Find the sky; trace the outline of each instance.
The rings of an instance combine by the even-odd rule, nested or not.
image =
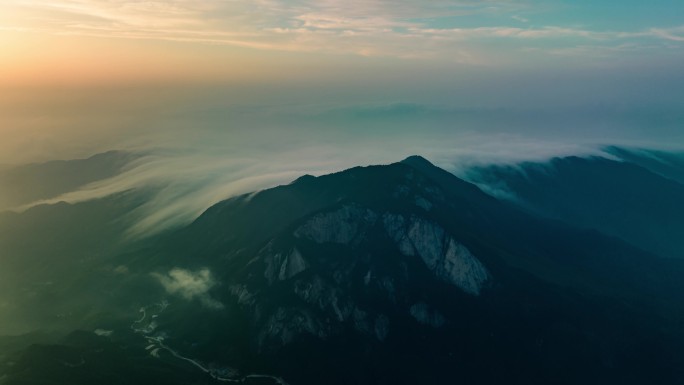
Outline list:
[[[439,0],[427,2],[412,0],[295,0],[128,1],[94,0],[4,0],[0,5],[1,82],[19,86],[166,83],[252,83],[282,81],[291,78],[314,81],[335,75],[368,77],[379,72],[421,72],[426,69],[457,76],[466,69],[485,68],[495,71],[594,68],[669,68],[681,62],[684,37],[683,4],[677,1],[658,0],[647,3],[634,0],[616,2],[604,0],[591,1]]]
[[[602,144],[682,149],[684,141],[684,1],[533,0],[464,1],[370,0],[209,0],[137,1],[115,0],[0,0],[0,166],[86,157],[106,150],[125,150],[150,154],[125,176],[72,194],[67,200],[76,201],[147,183],[170,183],[154,208],[188,205],[179,201],[195,190],[195,202],[161,219],[147,217],[148,228],[177,214],[189,218],[211,203],[230,195],[289,181],[304,173],[320,174],[360,164],[387,163],[418,153],[455,172],[472,163],[514,161],[580,153],[595,153]]]

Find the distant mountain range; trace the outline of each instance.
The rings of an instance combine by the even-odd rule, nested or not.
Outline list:
[[[48,332],[0,339],[0,384],[154,383],[343,384],[684,384],[684,246],[677,236],[684,233],[684,168],[679,155],[609,148],[607,157],[559,158],[549,162],[475,168],[463,180],[416,155],[391,165],[358,167],[325,176],[303,176],[290,184],[231,198],[212,206],[190,225],[134,242],[122,238],[127,224],[116,219],[145,200],[145,195],[132,192],[90,202],[37,207],[29,211],[0,217],[0,251],[12,257],[0,260],[1,270],[21,272],[22,279],[11,281],[12,295],[0,296],[5,308],[39,320]]]
[[[85,159],[52,161],[48,162],[0,168],[0,211],[41,200],[52,198],[75,190],[87,184],[114,176],[120,173],[124,167],[137,157],[135,154],[121,151],[104,152]]]
[[[682,237],[684,230],[684,157],[661,152],[631,151],[612,147],[607,149],[621,159],[609,159],[601,157],[582,158],[578,157],[556,158],[547,163],[524,163],[511,166],[492,166],[470,170],[469,178],[495,194],[501,196],[534,214],[560,220],[577,227],[593,229],[618,237],[643,249],[665,257],[684,258],[684,244]]]

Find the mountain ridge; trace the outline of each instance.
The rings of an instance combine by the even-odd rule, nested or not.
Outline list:
[[[684,246],[679,239],[684,230],[684,184],[658,174],[637,164],[613,160],[601,157],[582,158],[578,157],[553,158],[549,163],[526,162],[515,166],[494,166],[472,170],[469,175],[470,179],[489,189],[499,191],[524,210],[539,216],[556,219],[577,227],[591,229],[619,238],[652,253],[671,258],[684,258]]]
[[[212,298],[246,317],[251,326],[245,337],[256,360],[285,378],[298,375],[280,361],[297,366],[291,359],[302,356],[301,343],[317,351],[333,341],[351,352],[356,350],[337,339],[373,339],[373,350],[384,351],[382,344],[401,344],[409,342],[395,334],[398,326],[410,334],[429,324],[435,336],[456,326],[453,306],[469,308],[473,313],[465,318],[492,326],[488,311],[510,320],[519,317],[505,308],[521,306],[519,295],[528,296],[541,310],[528,321],[543,326],[540,316],[552,310],[551,297],[580,313],[578,306],[613,306],[611,311],[636,321],[620,321],[612,326],[624,332],[637,330],[654,317],[677,317],[669,312],[682,290],[675,277],[682,271],[617,239],[526,214],[512,205],[489,196],[476,187],[416,156],[405,161],[384,166],[358,167],[226,200],[209,209],[183,232],[175,236],[181,245],[185,235],[207,246],[188,260],[179,267],[192,271],[207,266],[221,282],[230,282],[228,289],[210,291]],[[615,343],[609,334],[597,338],[612,347]],[[529,286],[554,294],[549,297],[530,291]],[[325,354],[321,356],[347,361],[350,357]],[[216,243],[206,244],[201,237],[203,231]],[[507,358],[497,355],[500,365],[511,365]],[[506,343],[500,347],[507,352],[514,347]],[[438,296],[450,297],[451,306]],[[474,327],[473,332],[479,335],[484,331]],[[608,373],[598,366],[595,373]],[[503,306],[503,297],[513,302]],[[591,329],[606,321],[595,321]],[[645,270],[644,261],[653,261]],[[517,333],[530,333],[517,327]],[[215,230],[225,234],[218,238]]]
[[[169,349],[225,376],[259,372],[295,384],[452,384],[454,369],[464,383],[597,384],[618,381],[625,384],[676,383],[684,366],[684,332],[681,328],[684,264],[646,252],[615,237],[532,214],[510,202],[502,201],[420,157],[413,156],[389,165],[358,167],[318,177],[302,176],[292,183],[227,199],[209,208],[192,223],[176,231],[136,242],[122,253],[106,257],[98,263],[112,268],[89,271],[88,285],[100,304],[93,303],[88,327],[106,336],[91,339],[98,349],[111,350],[111,340],[132,348],[132,357],[147,356],[146,365],[189,375],[204,375],[168,353]],[[20,365],[54,365],[51,356],[62,351],[53,347],[26,351]],[[117,362],[126,358],[126,351],[116,350]],[[10,380],[21,378],[17,370],[12,369]],[[206,383],[216,383],[215,377],[206,376]]]
[[[96,154],[84,159],[61,160],[12,166],[0,170],[0,186],[4,186],[0,192],[0,211],[41,200],[52,198],[71,191],[90,183],[117,175],[132,161],[142,155],[134,153],[114,150]]]

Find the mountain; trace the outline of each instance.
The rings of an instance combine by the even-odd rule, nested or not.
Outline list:
[[[186,352],[194,345],[200,359],[243,360],[255,370],[277,373],[295,383],[452,383],[454,366],[466,383],[490,383],[504,380],[543,383],[559,381],[558,369],[569,382],[600,382],[615,377],[627,382],[643,379],[655,370],[670,380],[680,374],[672,364],[682,343],[672,343],[652,325],[670,325],[679,315],[681,263],[661,260],[615,239],[529,215],[415,156],[397,164],[359,168],[321,177],[302,177],[290,185],[230,199],[211,208],[189,227],[172,236],[158,254],[147,259],[145,267],[163,272],[210,272],[217,285],[203,296],[195,296],[197,305],[205,304],[200,328],[184,307],[169,308],[171,322],[162,326]],[[580,371],[562,367],[568,360],[584,368]],[[657,363],[645,360],[645,352],[660,358]],[[231,321],[224,319],[224,312],[236,315]],[[204,330],[222,330],[207,337]],[[229,330],[218,325],[231,322]]]
[[[647,169],[666,178],[674,180],[680,183],[684,184],[684,153],[680,152],[672,152],[644,149],[639,149],[625,148],[614,146],[608,146],[603,150],[607,153],[612,155],[625,162],[632,163]]]
[[[563,221],[574,226],[597,230],[609,235],[614,236],[650,252],[669,258],[684,258],[684,244],[681,240],[684,228],[684,184],[663,175],[676,175],[675,169],[684,170],[675,163],[669,163],[668,167],[652,158],[647,162],[645,157],[627,156],[628,151],[619,151],[629,160],[621,161],[598,157],[583,158],[577,157],[556,158],[547,163],[533,163],[529,162],[511,166],[494,166],[477,169],[470,172],[469,179],[483,186],[495,194],[506,197],[531,213]],[[612,152],[618,152],[617,148],[612,148]],[[646,164],[649,169],[639,164]],[[663,167],[656,168],[657,163]]]
[[[100,368],[108,359],[128,375],[127,382],[164,382],[170,372],[191,383],[381,384],[550,384],[684,384],[683,274],[684,260],[663,258],[615,237],[547,217],[492,196],[417,156],[384,166],[358,167],[321,177],[304,176],[288,185],[235,197],[212,206],[190,225],[135,245],[98,261],[125,270],[118,280],[87,281],[80,289],[116,287],[97,305],[101,315],[89,322],[91,329],[75,335],[90,342],[84,348],[67,335],[62,342],[47,341],[8,354],[14,365],[0,367],[0,376],[7,383],[86,383],[117,384],[125,381]],[[159,373],[161,365],[165,374],[152,381],[140,366]],[[105,362],[95,351],[109,352]],[[69,356],[68,365],[55,360]]]
[[[22,212],[0,212],[0,314],[0,335],[22,333],[45,327],[52,329],[68,329],[81,325],[98,312],[109,311],[110,305],[103,298],[110,300],[112,295],[126,278],[125,269],[116,261],[132,244],[126,235],[135,218],[129,215],[149,199],[149,193],[139,190],[116,194],[102,198],[72,204],[63,202],[39,205]]]
[[[127,246],[126,232],[132,224],[131,214],[151,197],[150,191],[138,189],[77,203],[38,204],[25,210],[15,211],[2,211],[9,207],[55,197],[75,190],[87,184],[115,176],[126,170],[141,155],[118,151],[110,151],[82,159],[49,162],[3,168],[0,172],[0,313],[0,335],[22,333],[49,325],[51,329],[71,328],[92,317],[91,313],[101,311],[95,304],[102,302],[101,296],[115,289],[121,276],[115,272],[117,265],[112,265],[112,256],[120,254]]]
[[[86,159],[68,160],[63,160],[17,166],[8,166],[0,169],[0,211],[45,199],[49,199],[74,190],[89,183],[115,176],[121,172],[125,166],[138,157],[134,154],[121,151],[112,151],[94,155]]]

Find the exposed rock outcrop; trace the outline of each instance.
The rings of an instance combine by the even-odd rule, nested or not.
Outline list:
[[[361,237],[367,228],[373,224],[378,218],[377,214],[368,209],[362,208],[356,205],[347,205],[335,211],[318,214],[311,218],[293,233],[296,237],[309,239],[317,243],[327,243],[350,244]]]
[[[333,243],[349,245],[357,242],[364,237],[367,230],[381,219],[385,230],[389,236],[396,244],[401,253],[408,256],[419,256],[430,270],[441,279],[457,286],[469,294],[478,295],[489,276],[487,269],[466,247],[458,242],[438,224],[419,217],[408,217],[398,214],[387,213],[381,216],[370,210],[356,205],[346,205],[338,210],[317,214],[293,232],[296,237],[309,239],[317,243]],[[428,212],[432,208],[431,203],[420,196],[415,203]],[[290,256],[297,267],[302,257]],[[283,264],[283,268],[293,262],[286,260]]]
[[[279,280],[285,280],[290,278],[304,271],[308,268],[308,264],[304,259],[301,254],[297,249],[293,249],[293,251],[286,257],[281,266],[278,276]]]
[[[281,281],[289,279],[306,270],[309,265],[299,251],[295,248],[288,254],[278,254],[266,256],[264,262],[265,260],[266,267],[264,271],[264,275],[270,285],[277,280]]]
[[[395,241],[398,248],[404,255],[411,256],[416,255],[420,257],[429,269],[440,278],[457,286],[469,294],[478,295],[489,276],[487,269],[478,259],[474,257],[466,247],[459,243],[440,226],[434,223],[421,218],[412,217],[408,219],[401,215],[395,214],[385,214],[382,220],[388,235]]]

